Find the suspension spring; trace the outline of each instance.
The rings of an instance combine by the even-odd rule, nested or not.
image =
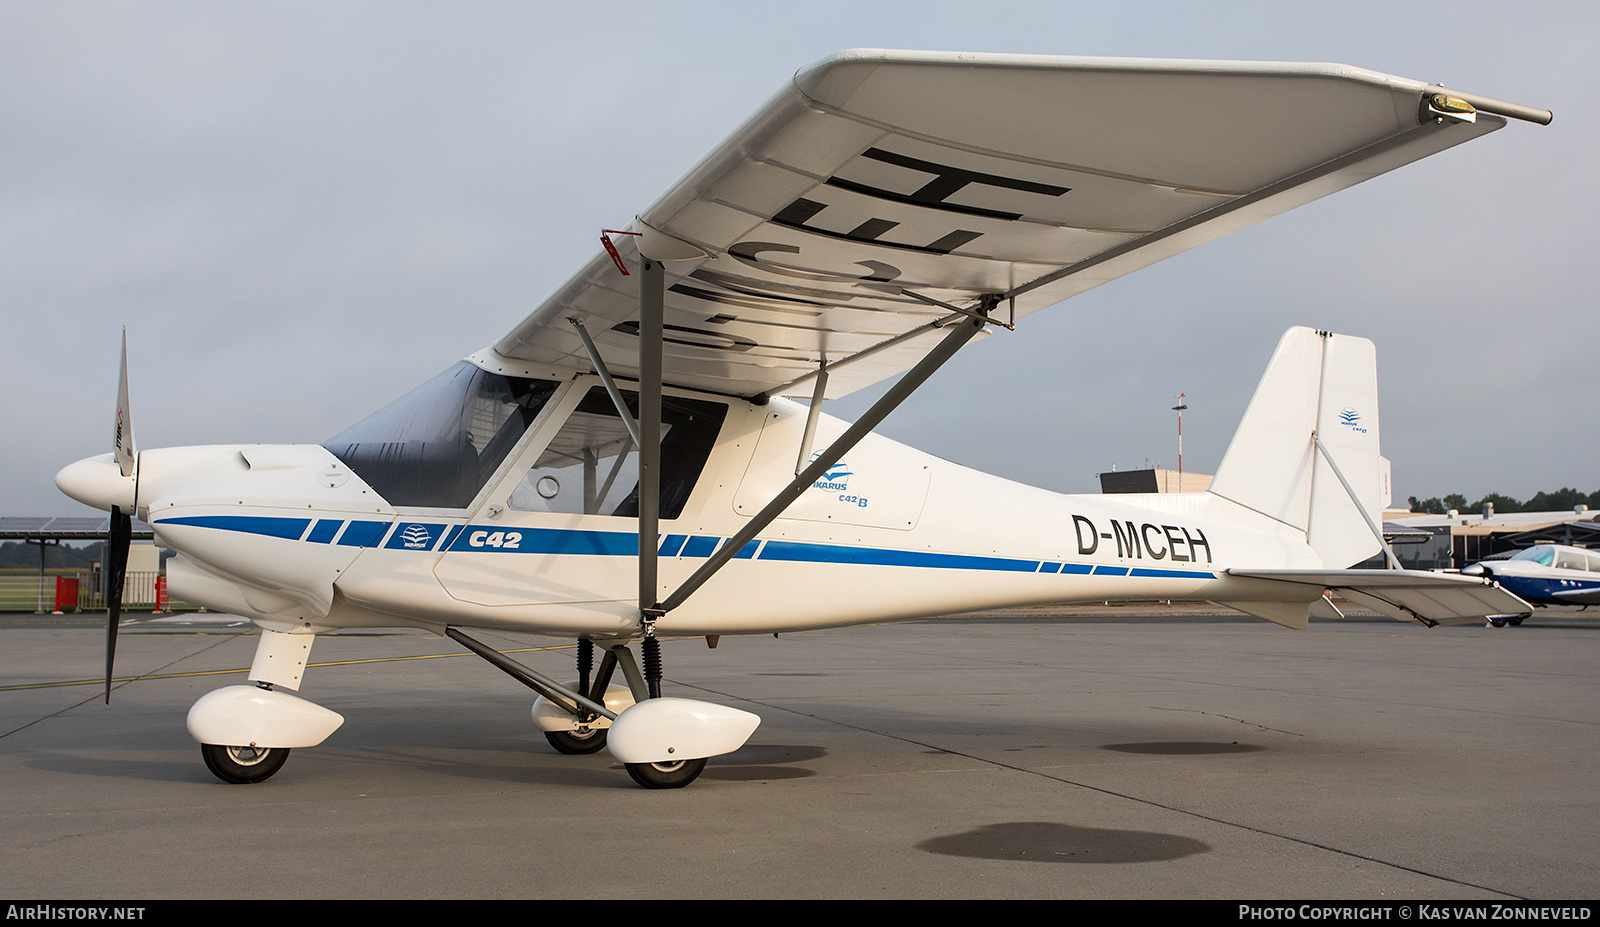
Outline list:
[[[594,649],[592,641],[586,638],[578,640],[577,649],[577,669],[579,677],[579,691],[586,696],[593,698],[594,694],[590,692],[590,680],[593,668],[593,655]]]
[[[642,645],[644,664],[644,671],[649,692],[651,698],[660,698],[660,684],[662,676],[662,662],[659,641],[653,636],[643,638]]]

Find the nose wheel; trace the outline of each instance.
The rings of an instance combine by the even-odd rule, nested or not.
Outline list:
[[[271,777],[283,766],[289,753],[289,748],[261,748],[253,746],[241,746],[202,744],[202,754],[206,765],[211,772],[223,781],[232,784],[243,784],[261,782]]]

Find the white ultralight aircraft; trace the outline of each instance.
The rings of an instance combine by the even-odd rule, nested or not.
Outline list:
[[[56,479],[68,496],[113,512],[110,575],[120,582],[129,518],[136,512],[177,555],[167,565],[172,596],[249,617],[263,629],[247,685],[224,687],[196,701],[187,723],[213,773],[233,783],[270,777],[290,749],[320,744],[343,718],[298,696],[314,635],[348,627],[409,626],[448,635],[539,693],[533,719],[558,751],[581,754],[607,747],[644,787],[681,787],[752,734],[760,719],[742,710],[661,695],[660,637],[772,633],[1044,603],[1147,598],[1212,600],[1293,628],[1333,609],[1325,591],[1423,625],[1528,611],[1525,603],[1482,578],[1345,568],[1385,548],[1377,522],[1388,491],[1379,445],[1374,347],[1369,341],[1297,327],[1285,334],[1208,493],[1067,497],[976,472],[870,433],[883,418],[967,341],[1134,270],[1505,125],[1507,117],[1548,123],[1549,113],[1346,66],[847,51],[809,67],[627,229],[602,235],[604,250],[506,336],[322,445],[134,448],[123,370],[114,454],[70,464]],[[560,682],[482,645],[462,629],[532,632],[577,640],[577,682]],[[898,382],[854,425],[820,414],[823,402],[902,373]],[[109,697],[119,597],[113,594],[106,670]]]

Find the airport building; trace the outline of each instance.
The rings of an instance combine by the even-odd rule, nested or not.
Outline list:
[[[1507,555],[1542,542],[1600,549],[1600,515],[1581,505],[1570,511],[1495,513],[1492,506],[1484,513],[1466,514],[1453,510],[1445,514],[1412,513],[1409,509],[1386,509],[1383,519],[1383,533],[1403,568],[1423,570],[1458,569],[1483,559]],[[1103,493],[1199,492],[1208,490],[1213,475],[1160,469],[1139,469],[1098,473]],[[1358,566],[1381,569],[1387,566],[1381,553]]]
[[[1416,514],[1406,510],[1392,510],[1385,513],[1384,532],[1402,565],[1412,569],[1457,569],[1481,560],[1504,556],[1541,543],[1600,548],[1600,515],[1581,504],[1570,511],[1495,514],[1491,506],[1487,512],[1470,514],[1452,510],[1445,514]]]
[[[1119,471],[1115,470],[1098,474],[1102,493],[1141,493],[1202,492],[1209,489],[1213,475],[1156,468]]]

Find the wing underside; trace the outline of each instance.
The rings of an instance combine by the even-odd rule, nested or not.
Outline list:
[[[903,371],[925,354],[953,305],[969,309],[984,304],[1003,321],[1018,318],[1202,243],[1495,129],[1505,120],[1481,112],[1472,123],[1418,118],[1426,84],[1339,65],[1091,59],[858,51],[842,53],[801,71],[771,102],[634,223],[650,257],[667,259],[665,368],[669,384],[739,395],[810,394],[805,382],[823,362],[829,365],[827,396],[837,397]],[[585,368],[590,365],[569,318],[583,322],[612,372],[629,377],[636,371],[637,283],[602,252],[492,349],[504,360]],[[626,235],[615,241],[624,266],[636,266],[641,239]]]

